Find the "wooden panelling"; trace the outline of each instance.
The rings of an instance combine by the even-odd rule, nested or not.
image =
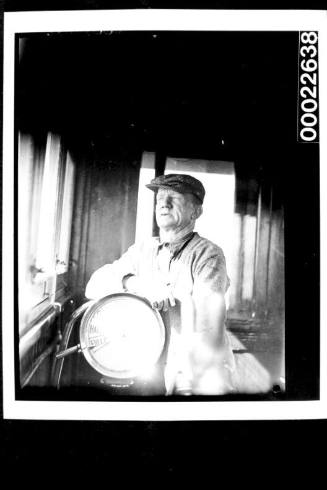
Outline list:
[[[285,359],[284,330],[285,326],[284,241],[284,221],[283,208],[279,193],[278,185],[270,179],[261,178],[257,184],[257,193],[253,192],[256,187],[252,180],[238,183],[236,197],[238,201],[235,208],[239,213],[237,222],[240,228],[239,233],[239,250],[237,262],[237,273],[236,294],[234,293],[228,313],[228,328],[234,340],[235,355],[237,368],[236,379],[237,388],[241,391],[248,392],[264,391],[274,384],[282,387],[285,374]],[[246,233],[247,222],[252,219],[255,223],[250,232]],[[249,275],[252,275],[252,294],[249,294]],[[253,261],[249,261],[249,255],[253,254]]]
[[[71,281],[72,289],[83,297],[86,284],[93,272],[104,264],[112,262],[121,256],[134,241],[137,206],[137,197],[140,161],[118,159],[114,161],[108,157],[108,161],[96,162],[90,164],[84,163],[78,173],[76,185],[71,251]]]
[[[280,314],[284,309],[284,220],[282,204],[275,197],[275,188],[271,182],[263,180],[258,184],[257,191],[255,194],[255,185],[251,179],[251,184],[238,184],[236,198],[244,201],[237,204],[235,209],[239,211],[237,223],[239,227],[239,248],[237,260],[234,265],[237,269],[235,276],[237,280],[234,293],[231,299],[230,314],[233,318],[243,317],[244,318],[256,316],[263,318],[270,314]]]

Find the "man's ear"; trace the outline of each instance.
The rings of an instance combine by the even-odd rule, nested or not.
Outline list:
[[[199,205],[195,207],[195,213],[194,211],[195,217],[195,219],[197,219],[201,216],[203,212],[203,208],[202,205]]]

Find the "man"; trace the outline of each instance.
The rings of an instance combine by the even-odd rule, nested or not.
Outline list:
[[[231,374],[234,368],[233,357],[226,332],[225,323],[226,310],[224,297],[229,285],[224,254],[218,246],[194,232],[195,222],[201,216],[205,190],[201,182],[192,176],[180,174],[161,175],[153,180],[146,186],[156,193],[156,219],[161,235],[130,247],[122,257],[113,263],[103,266],[93,274],[86,288],[86,298],[95,299],[123,289],[146,298],[151,302],[152,306],[160,311],[165,325],[170,331],[170,340],[164,375],[167,394],[178,393],[208,395],[226,394],[232,391]]]

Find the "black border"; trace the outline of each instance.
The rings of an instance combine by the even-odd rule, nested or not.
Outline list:
[[[75,486],[81,473],[83,481],[87,478],[84,468],[96,468],[98,473],[104,469],[111,477],[115,474],[124,479],[128,472],[135,481],[140,476],[143,481],[149,477],[152,483],[164,477],[175,480],[176,476],[199,476],[202,482],[211,477],[214,482],[220,483],[222,473],[237,485],[239,478],[243,484],[247,481],[257,479],[261,469],[264,477],[260,482],[270,480],[279,481],[287,475],[292,477],[292,483],[305,481],[312,484],[313,474],[318,480],[319,464],[320,442],[324,442],[327,434],[326,419],[314,420],[266,420],[178,422],[107,422],[85,421],[76,422],[52,421],[6,420],[1,422],[1,450],[3,466],[14,480],[17,473],[30,475],[31,470],[44,471],[58,481],[65,470],[65,481],[72,475]],[[110,3],[121,9],[126,8],[122,0],[116,2],[71,0],[52,1],[13,0],[0,3],[3,11],[32,10],[75,9],[89,9],[104,8],[113,8]],[[186,8],[262,9],[262,2],[209,1],[204,0],[200,2],[183,2]],[[325,10],[325,2],[314,0],[310,2],[270,2],[265,8]],[[178,1],[165,3],[165,8],[181,8]],[[155,6],[150,0],[139,0],[136,4]],[[153,469],[156,479],[151,480]],[[98,476],[92,473],[93,481]]]

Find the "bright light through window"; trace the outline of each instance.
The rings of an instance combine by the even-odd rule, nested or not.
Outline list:
[[[154,153],[144,153],[143,155],[141,168],[139,178],[138,201],[137,207],[136,230],[136,234],[135,241],[138,242],[152,236],[153,215],[154,209],[154,199],[153,192],[146,188],[145,185],[149,183],[155,176],[155,169],[154,167],[155,157]]]
[[[70,240],[71,236],[70,232],[72,219],[73,203],[74,180],[75,174],[75,167],[73,162],[69,153],[67,153],[66,167],[65,171],[63,195],[61,219],[60,234],[59,249],[57,259],[57,268],[56,266],[57,273],[62,273],[68,271],[68,263]]]
[[[231,162],[194,159],[178,159],[168,157],[166,163],[165,174],[172,173],[189,174],[200,180],[204,185],[206,192],[203,208],[203,215],[197,220],[195,230],[202,236],[214,242],[223,249],[226,259],[228,273],[234,284],[235,258],[238,252],[235,248],[235,216],[234,211],[235,189],[235,181],[234,164]],[[141,241],[152,236],[154,205],[153,193],[145,187],[155,175],[155,154],[145,152],[143,155],[139,181],[138,204],[136,226],[136,241]]]
[[[50,273],[54,272],[55,262],[56,223],[57,202],[59,179],[60,138],[49,133],[47,140],[43,181],[40,208],[40,219],[36,258],[36,267],[46,273]]]
[[[179,159],[168,158],[165,173],[175,173],[188,174],[200,180],[204,186],[206,193],[203,206],[203,213],[196,223],[195,230],[202,236],[212,241],[221,247],[224,251],[226,257],[227,265],[230,263],[232,246],[235,190],[235,181],[234,166],[232,162]]]
[[[48,133],[46,141],[36,143],[30,135],[19,134],[18,175],[18,198],[19,280],[19,318],[21,331],[34,321],[55,301],[57,290],[57,276],[67,271],[72,218],[75,172],[75,166],[68,151],[64,148],[58,135]]]

